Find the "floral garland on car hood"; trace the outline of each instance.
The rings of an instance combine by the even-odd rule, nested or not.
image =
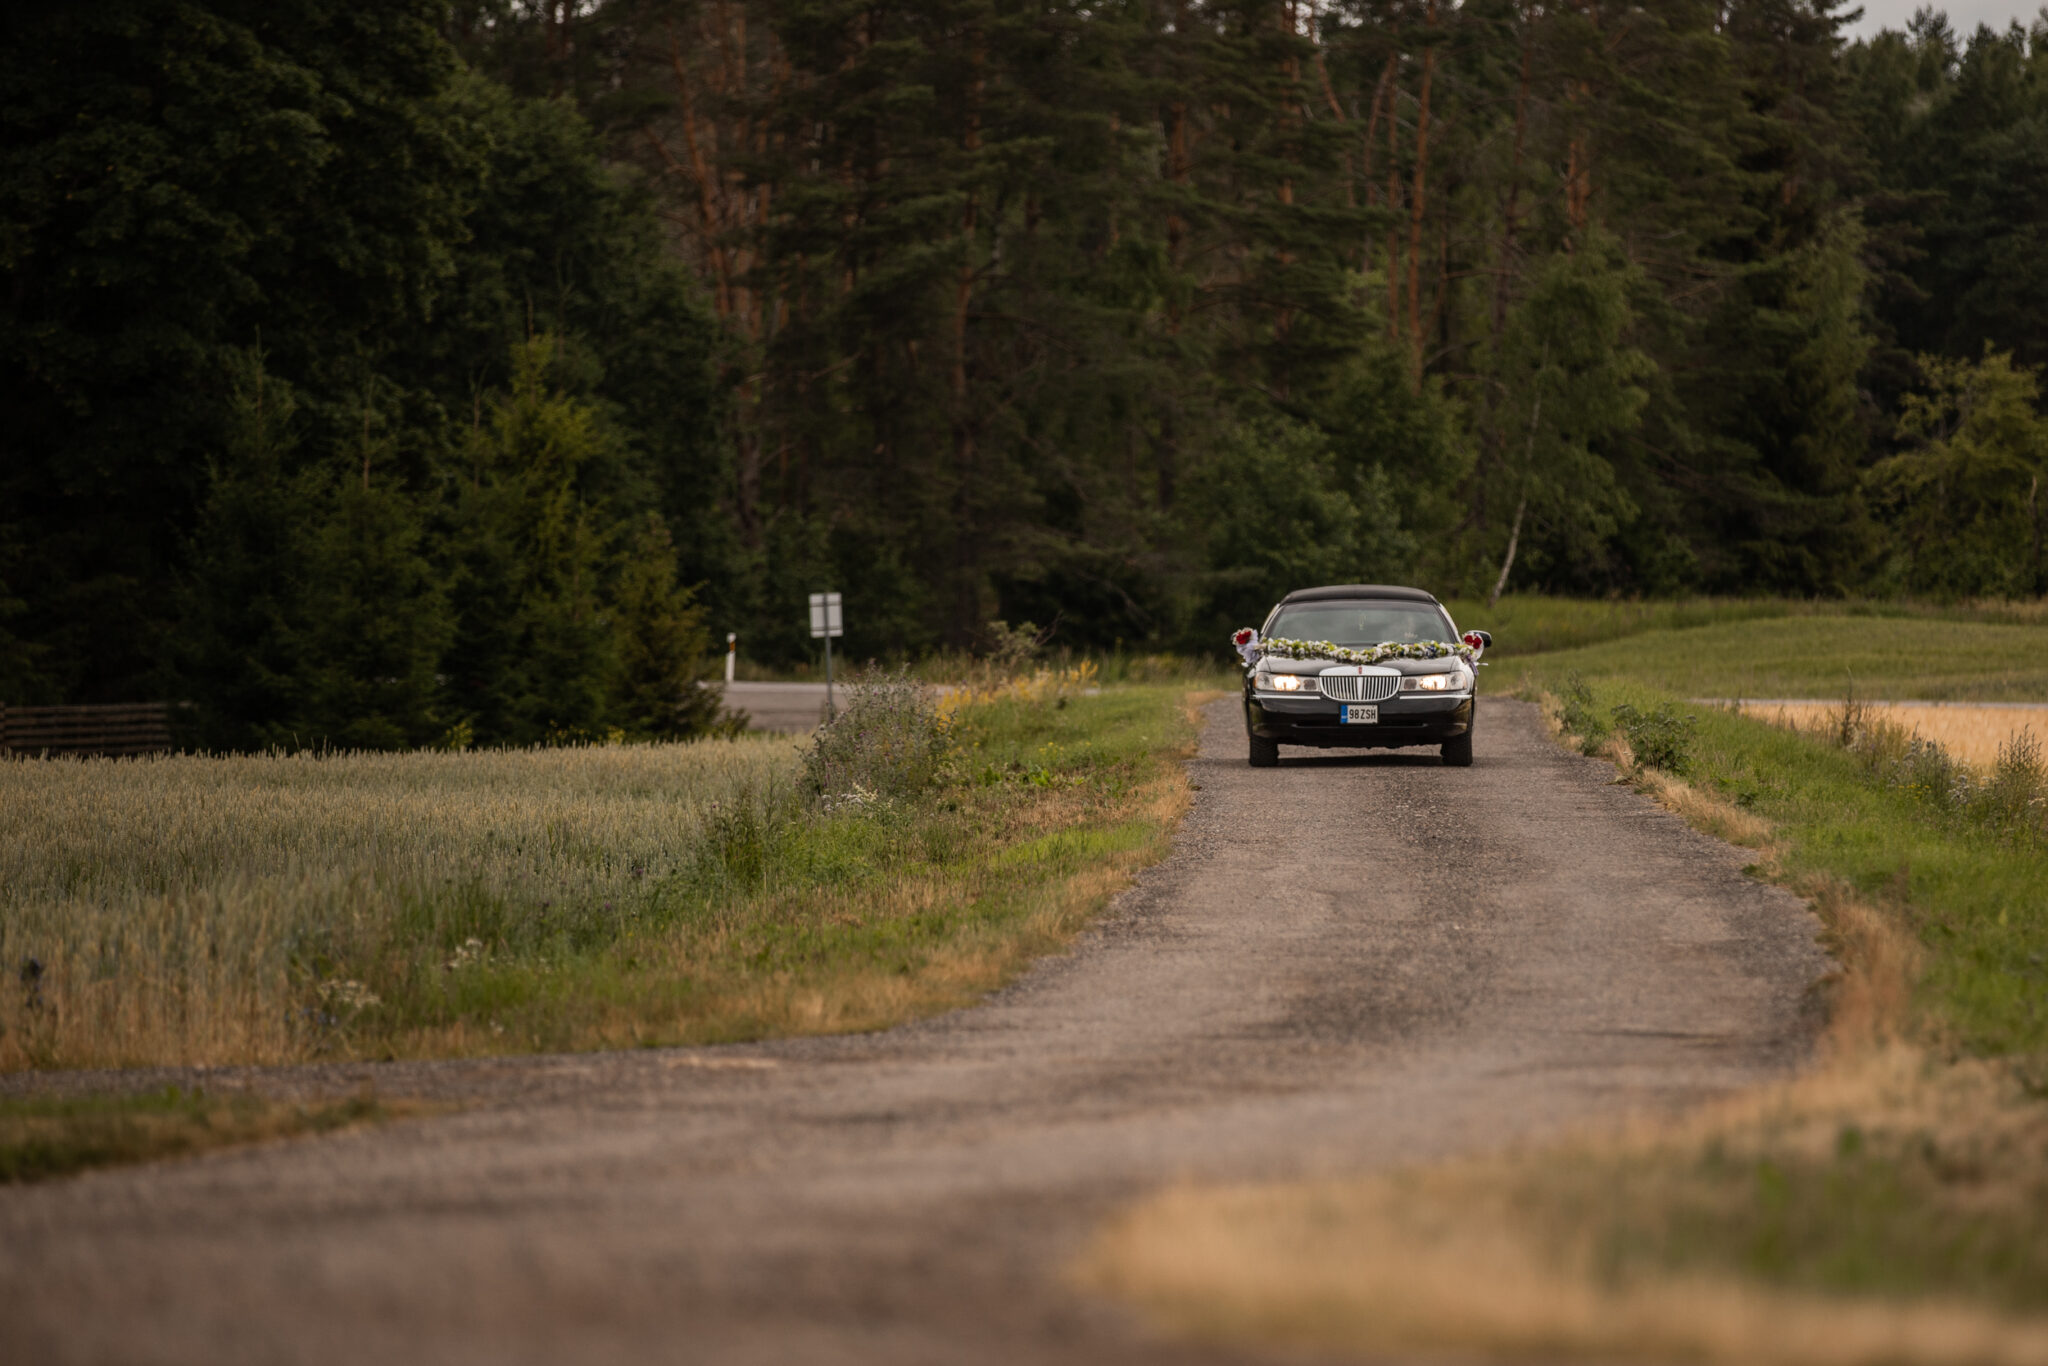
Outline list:
[[[1483,649],[1477,633],[1468,634],[1460,643],[1436,641],[1412,642],[1386,642],[1364,649],[1340,646],[1328,641],[1304,641],[1285,638],[1261,639],[1254,628],[1242,628],[1233,634],[1233,643],[1248,667],[1264,656],[1301,660],[1322,660],[1355,665],[1375,665],[1391,660],[1428,660],[1456,658],[1469,663],[1477,660]]]

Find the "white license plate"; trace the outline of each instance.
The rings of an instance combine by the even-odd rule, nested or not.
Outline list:
[[[1342,724],[1378,724],[1378,705],[1360,704],[1345,704],[1342,709]]]

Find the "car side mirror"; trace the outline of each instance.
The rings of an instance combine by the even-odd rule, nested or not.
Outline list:
[[[1490,632],[1483,630],[1476,630],[1468,633],[1480,637],[1482,649],[1490,649],[1493,642]]]

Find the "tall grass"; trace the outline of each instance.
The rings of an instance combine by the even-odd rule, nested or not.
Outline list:
[[[611,941],[633,924],[663,915],[662,889],[695,861],[707,821],[760,804],[765,793],[794,781],[798,745],[781,739],[478,752],[0,761],[0,1067],[275,1059],[302,1055],[346,1034],[394,978],[452,973],[480,956],[570,952]]]

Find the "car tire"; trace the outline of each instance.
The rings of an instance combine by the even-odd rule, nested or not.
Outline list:
[[[1279,745],[1276,741],[1253,735],[1249,737],[1249,766],[1263,768],[1277,767],[1279,763]]]
[[[1468,729],[1464,734],[1453,739],[1443,742],[1440,748],[1442,762],[1445,766],[1464,767],[1472,766],[1474,762],[1473,739],[1472,732]]]

